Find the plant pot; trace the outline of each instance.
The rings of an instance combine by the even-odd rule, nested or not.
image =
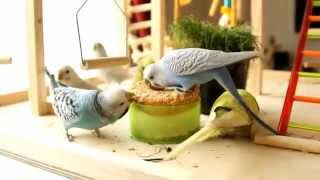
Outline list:
[[[200,87],[201,105],[201,113],[204,114],[209,114],[211,110],[212,106],[214,102],[225,90],[216,80],[213,80],[209,82],[201,85]],[[249,65],[249,61],[244,61],[246,62],[241,62],[231,65],[227,66],[228,69],[235,84],[238,90],[239,89],[245,89],[246,85],[248,70]]]

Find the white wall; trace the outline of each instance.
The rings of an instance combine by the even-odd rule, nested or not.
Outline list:
[[[295,0],[268,0],[266,4],[267,5],[265,8],[266,20],[264,25],[266,29],[264,37],[268,39],[268,38],[273,35],[275,36],[277,42],[281,44],[284,50],[288,50],[290,53],[291,58],[293,57],[296,49],[298,37],[298,33],[296,33],[294,29],[295,21]]]
[[[75,18],[76,10],[84,0],[43,0],[43,11],[45,58],[45,64],[54,74],[61,65],[71,64],[77,70],[80,75],[89,76],[95,73],[95,71],[80,71],[80,53]],[[0,0],[0,56],[11,56],[13,59],[13,65],[0,65],[0,94],[27,89],[28,84],[27,73],[27,55],[26,53],[28,49],[26,41],[26,0]],[[94,43],[98,41],[102,43],[110,56],[118,56],[125,55],[126,48],[125,43],[125,19],[112,0],[90,0],[80,16],[80,23],[83,43],[84,57],[87,58],[94,57],[92,48]],[[117,0],[120,6],[124,4],[122,0]]]
[[[7,65],[0,65],[0,94],[19,90],[26,89],[28,84],[27,79],[26,45],[26,34],[25,30],[26,26],[26,22],[25,13],[26,15],[25,1],[17,0],[0,0],[0,21],[1,25],[0,30],[0,56],[12,57],[13,61],[13,64]]]
[[[291,56],[291,60],[293,60],[295,55],[299,37],[299,33],[294,32],[295,18],[295,0],[268,0],[267,3],[266,12],[267,16],[265,24],[267,29],[265,36],[268,37],[271,35],[274,35],[279,43],[282,44],[283,48],[288,50]],[[320,50],[320,40],[308,40],[306,48],[311,49],[316,49]]]
[[[80,70],[80,53],[76,25],[76,11],[85,0],[70,1],[62,0],[44,0],[44,7],[43,11],[44,17],[44,30],[45,52],[46,65],[56,68],[62,65],[69,64],[73,65],[81,73],[85,74],[86,72]],[[126,51],[125,38],[125,18],[114,2],[113,0],[104,1],[100,0],[89,0],[86,5],[81,11],[79,15],[79,21],[83,52],[84,58],[94,58],[95,56],[93,49],[94,42],[99,42],[103,44],[109,56],[124,56]],[[123,5],[123,0],[117,0],[120,6]]]

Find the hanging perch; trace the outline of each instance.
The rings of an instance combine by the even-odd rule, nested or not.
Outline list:
[[[0,57],[0,64],[12,64],[12,58],[10,57]]]
[[[128,45],[128,18],[126,14],[120,7],[116,0],[113,0],[116,5],[124,16],[125,16],[126,24],[126,56],[120,57],[101,57],[89,59],[84,59],[83,57],[81,39],[79,25],[78,16],[82,8],[84,7],[88,0],[85,0],[78,10],[77,9],[76,18],[77,27],[79,46],[80,46],[81,64],[81,68],[85,70],[94,69],[104,68],[106,67],[117,66],[126,65],[130,64],[130,60],[128,50],[129,46]]]

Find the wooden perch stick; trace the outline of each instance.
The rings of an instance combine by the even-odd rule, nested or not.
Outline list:
[[[90,59],[86,59],[84,60],[85,64],[82,64],[81,68],[86,70],[91,69],[96,69],[109,67],[114,66],[127,65],[131,62],[130,61],[128,57],[98,57],[100,58]]]
[[[12,58],[10,57],[0,57],[0,64],[12,64]]]
[[[267,145],[277,147],[283,148],[296,150],[306,152],[316,153],[320,153],[320,141],[308,139],[299,138],[295,137],[283,136],[279,136],[273,135],[275,136],[255,136],[254,141],[257,144]]]

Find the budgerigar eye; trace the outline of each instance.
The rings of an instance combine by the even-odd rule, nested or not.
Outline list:
[[[66,70],[66,74],[69,74],[70,71],[68,70]]]
[[[121,101],[120,106],[123,106],[124,104],[124,102],[122,102]]]
[[[152,80],[154,79],[154,76],[151,76],[149,77],[151,81]]]

